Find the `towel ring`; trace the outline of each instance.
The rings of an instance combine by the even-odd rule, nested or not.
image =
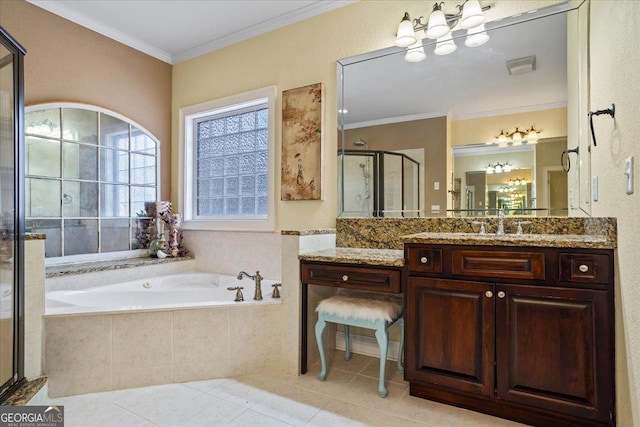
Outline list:
[[[615,104],[612,103],[610,107],[606,109],[598,110],[589,112],[588,114],[590,123],[590,127],[592,135],[593,143],[594,147],[597,146],[595,132],[594,133],[593,116],[596,115],[600,115],[605,114],[609,115],[613,118],[615,118]]]

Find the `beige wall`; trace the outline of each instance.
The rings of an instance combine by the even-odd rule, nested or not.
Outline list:
[[[334,227],[337,210],[337,182],[335,154],[337,149],[337,95],[336,60],[392,46],[399,20],[407,10],[413,17],[426,13],[428,6],[422,1],[388,1],[360,1],[339,9],[181,63],[174,66],[173,81],[172,147],[177,151],[178,141],[178,109],[187,106],[275,84],[280,98],[282,91],[318,82],[325,83],[325,121],[323,125],[324,139],[324,181],[324,201],[294,202],[277,202],[276,209],[278,229]],[[506,2],[486,12],[489,20],[559,2],[554,1]],[[276,142],[281,141],[281,101],[277,99]],[[178,200],[177,176],[172,178],[172,200]],[[172,157],[172,170],[177,170],[177,156]],[[280,194],[278,171],[275,193]],[[279,162],[281,152],[278,146],[276,156]]]
[[[421,148],[425,149],[424,181],[423,185],[424,191],[422,195],[426,212],[430,212],[430,205],[440,205],[442,214],[445,215],[447,192],[446,181],[447,177],[446,170],[446,117],[436,118],[350,129],[345,131],[346,148],[355,148],[350,144],[360,138],[366,141],[370,150],[385,150],[390,151]],[[433,182],[439,182],[440,190],[434,190]],[[427,213],[431,216],[437,216],[438,214]]]
[[[128,117],[148,130],[161,141],[161,196],[166,199],[170,193],[170,166],[171,152],[170,139],[171,65],[165,63],[32,5],[22,0],[1,0],[0,5],[0,25],[25,47],[27,54],[25,58],[25,100],[27,106],[47,102],[75,102],[97,105]]]
[[[608,107],[613,101],[616,105],[615,121],[608,117],[599,117],[594,119],[598,147],[591,147],[592,175],[599,177],[599,200],[593,203],[592,212],[593,216],[610,216],[618,218],[618,243],[616,277],[616,369],[618,421],[618,426],[640,426],[640,266],[638,255],[640,248],[638,233],[640,229],[640,144],[637,139],[640,134],[640,103],[636,72],[640,67],[640,33],[637,26],[640,21],[640,1],[617,1],[613,8],[611,2],[599,0],[591,2],[590,37],[590,109],[600,109]],[[626,195],[624,188],[623,162],[630,156],[634,156],[636,164],[633,195]]]

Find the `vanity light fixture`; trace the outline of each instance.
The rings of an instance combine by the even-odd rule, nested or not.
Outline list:
[[[527,180],[524,178],[517,178],[513,179],[509,179],[506,183],[510,186],[516,186],[525,185],[527,184]]]
[[[405,59],[410,62],[417,62],[425,59],[424,49],[420,40],[423,33],[427,38],[438,40],[434,52],[438,55],[447,55],[458,49],[450,34],[455,27],[467,30],[467,38],[464,44],[470,47],[480,46],[488,41],[489,37],[483,25],[485,18],[482,11],[490,10],[490,6],[481,6],[478,0],[465,0],[463,4],[456,6],[457,10],[455,14],[444,13],[443,9],[444,2],[436,2],[426,23],[423,15],[412,21],[408,13],[405,13],[398,27],[396,39],[396,46],[407,48]]]
[[[532,124],[531,128],[521,132],[517,126],[514,132],[508,133],[503,130],[501,130],[500,134],[496,136],[498,146],[501,147],[515,146],[524,144],[531,145],[536,144],[538,141],[540,132],[542,131],[535,129]]]
[[[513,165],[512,165],[507,162],[503,163],[497,163],[493,164],[489,164],[486,168],[486,173],[488,174],[499,173],[503,173],[503,172],[507,173],[512,171],[513,169]]]

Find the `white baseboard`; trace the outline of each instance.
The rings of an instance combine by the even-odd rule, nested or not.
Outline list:
[[[350,333],[351,348],[351,352],[379,358],[380,356],[379,346],[376,339],[373,337],[366,336]],[[397,361],[400,342],[390,340],[388,344],[387,360]],[[345,340],[343,331],[336,331],[336,349],[344,351],[345,349]]]

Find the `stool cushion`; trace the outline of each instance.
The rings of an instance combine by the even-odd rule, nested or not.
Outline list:
[[[316,312],[323,313],[345,319],[349,318],[360,319],[373,322],[380,320],[391,322],[395,321],[402,314],[402,305],[395,301],[390,300],[367,298],[345,295],[336,295],[329,298],[322,300],[316,308]]]

